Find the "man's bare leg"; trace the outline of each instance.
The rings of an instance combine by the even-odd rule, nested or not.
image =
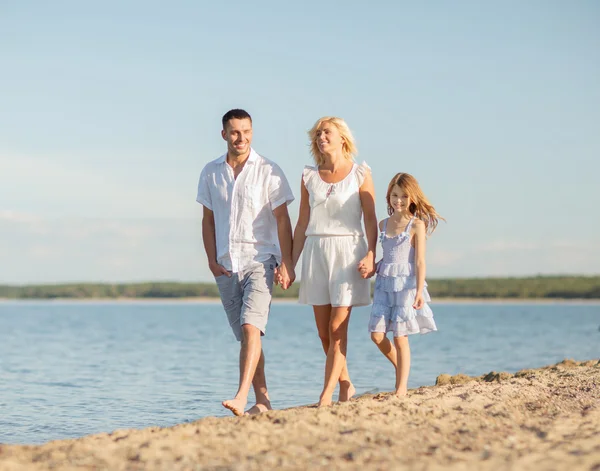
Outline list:
[[[347,331],[352,307],[332,307],[331,311],[330,330],[330,343],[326,363],[324,387],[319,400],[319,407],[331,405],[334,390],[346,362],[347,338]]]
[[[246,411],[246,413],[252,415],[267,411],[272,409],[267,390],[265,371],[265,360],[264,353],[261,349],[261,354],[257,365],[255,374],[252,383],[256,399],[256,403],[251,408]]]
[[[316,306],[313,306],[314,314],[319,336],[326,356],[329,350],[330,338],[330,333],[331,305],[320,305]],[[345,363],[339,378],[339,401],[344,402],[349,400],[355,393],[355,389],[350,379],[346,363]]]
[[[240,375],[238,392],[234,398],[230,400],[223,401],[222,405],[226,408],[232,411],[235,416],[243,416],[247,401],[248,393],[258,365],[262,350],[261,345],[260,330],[249,324],[244,324],[242,327],[242,339],[240,351]]]

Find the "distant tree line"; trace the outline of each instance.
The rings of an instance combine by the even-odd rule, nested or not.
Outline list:
[[[600,299],[600,276],[536,276],[516,278],[474,278],[436,279],[428,281],[430,294],[435,298],[477,298],[488,299],[499,298],[530,299],[535,298]],[[219,298],[219,293],[215,283],[149,282],[147,283],[125,283],[117,284],[83,283],[32,285],[18,286],[0,285],[0,298],[23,299],[49,299],[62,298],[83,299],[90,298],[107,299],[130,298],[177,298],[198,297]],[[275,286],[273,293],[275,298],[298,298],[299,283],[295,283],[287,292]]]

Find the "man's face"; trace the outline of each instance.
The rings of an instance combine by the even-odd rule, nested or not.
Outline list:
[[[249,153],[252,140],[252,124],[250,119],[234,119],[229,120],[226,124],[225,129],[221,131],[223,139],[227,142],[228,154],[232,156],[242,156]]]

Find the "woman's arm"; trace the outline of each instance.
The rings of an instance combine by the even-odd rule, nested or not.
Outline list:
[[[294,233],[292,251],[292,267],[295,268],[302,252],[306,237],[306,231],[310,217],[309,195],[303,180],[301,182],[301,198],[298,218]]]
[[[416,282],[416,294],[415,301],[413,305],[414,309],[421,309],[424,304],[423,293],[426,274],[426,259],[425,255],[426,249],[426,236],[425,225],[423,221],[416,219],[413,224],[414,230],[416,273],[417,284]]]
[[[367,172],[359,191],[363,215],[368,248],[367,254],[360,262],[358,268],[363,278],[370,278],[375,272],[375,262],[377,239],[377,219],[375,209],[375,194],[373,180],[370,172]]]

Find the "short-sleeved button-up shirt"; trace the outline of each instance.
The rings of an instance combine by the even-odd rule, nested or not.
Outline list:
[[[277,164],[263,157],[251,149],[250,154],[242,170],[236,179],[232,168],[226,163],[226,154],[207,164],[201,172],[198,185],[197,202],[214,212],[216,236],[217,262],[234,273],[242,271],[256,263],[268,260],[271,256],[275,256],[277,263],[281,263],[281,253],[279,244],[276,220],[272,210],[283,204],[291,203],[294,197],[288,182],[283,172]]]

